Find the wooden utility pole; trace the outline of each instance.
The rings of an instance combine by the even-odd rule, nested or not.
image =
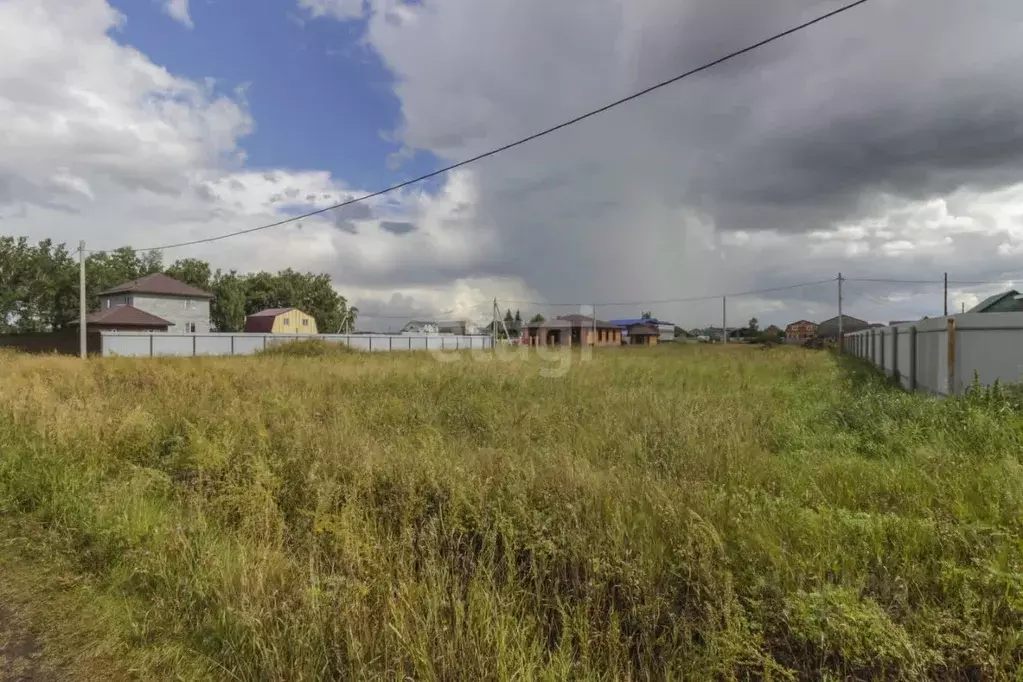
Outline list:
[[[837,277],[838,287],[838,351],[841,355],[843,347],[843,323],[842,300],[842,284],[843,278],[841,273],[839,272]]]
[[[948,317],[948,280],[947,271],[944,274],[944,316]]]
[[[87,356],[87,326],[86,322],[87,312],[86,290],[85,247],[85,241],[81,240],[79,244],[79,266],[79,305],[80,357],[84,360]]]
[[[726,304],[727,297],[723,296],[722,299],[722,343],[727,344],[728,333],[727,326],[727,302]]]

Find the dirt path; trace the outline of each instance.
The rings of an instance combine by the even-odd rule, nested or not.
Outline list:
[[[31,631],[30,627],[11,610],[0,605],[0,682],[56,682],[60,679],[44,660],[41,644]]]

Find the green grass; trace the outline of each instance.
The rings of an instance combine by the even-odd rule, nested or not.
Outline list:
[[[109,652],[145,679],[310,680],[314,679],[535,680],[588,679],[1015,679],[1023,653],[1023,418],[995,393],[942,402],[906,394],[823,351],[688,346],[598,352],[557,379],[543,376],[544,360],[440,362],[428,354],[320,354],[214,359],[78,360],[4,355],[0,360],[0,522],[20,560],[61,566],[89,619],[72,611],[53,617],[65,629],[101,618],[104,628],[81,629],[77,642]]]

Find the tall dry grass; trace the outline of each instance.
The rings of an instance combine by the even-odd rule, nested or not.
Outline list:
[[[160,360],[76,360],[5,355],[0,361],[0,523],[39,530],[38,542],[71,564],[105,614],[104,645],[148,677],[255,680],[370,679],[1014,679],[1023,653],[1023,465],[1023,418],[989,397],[940,402],[902,393],[827,354],[788,349],[686,347],[599,352],[558,379],[544,378],[539,361],[442,363],[420,354]]]

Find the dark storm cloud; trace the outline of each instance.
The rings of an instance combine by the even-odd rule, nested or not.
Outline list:
[[[355,221],[360,221],[371,220],[374,216],[373,212],[369,205],[365,203],[358,203],[331,210],[327,214],[333,225],[338,230],[351,234],[358,234],[358,227]]]
[[[412,232],[417,229],[415,225],[409,222],[397,221],[381,221],[380,224],[381,229],[396,235],[404,235]]]

